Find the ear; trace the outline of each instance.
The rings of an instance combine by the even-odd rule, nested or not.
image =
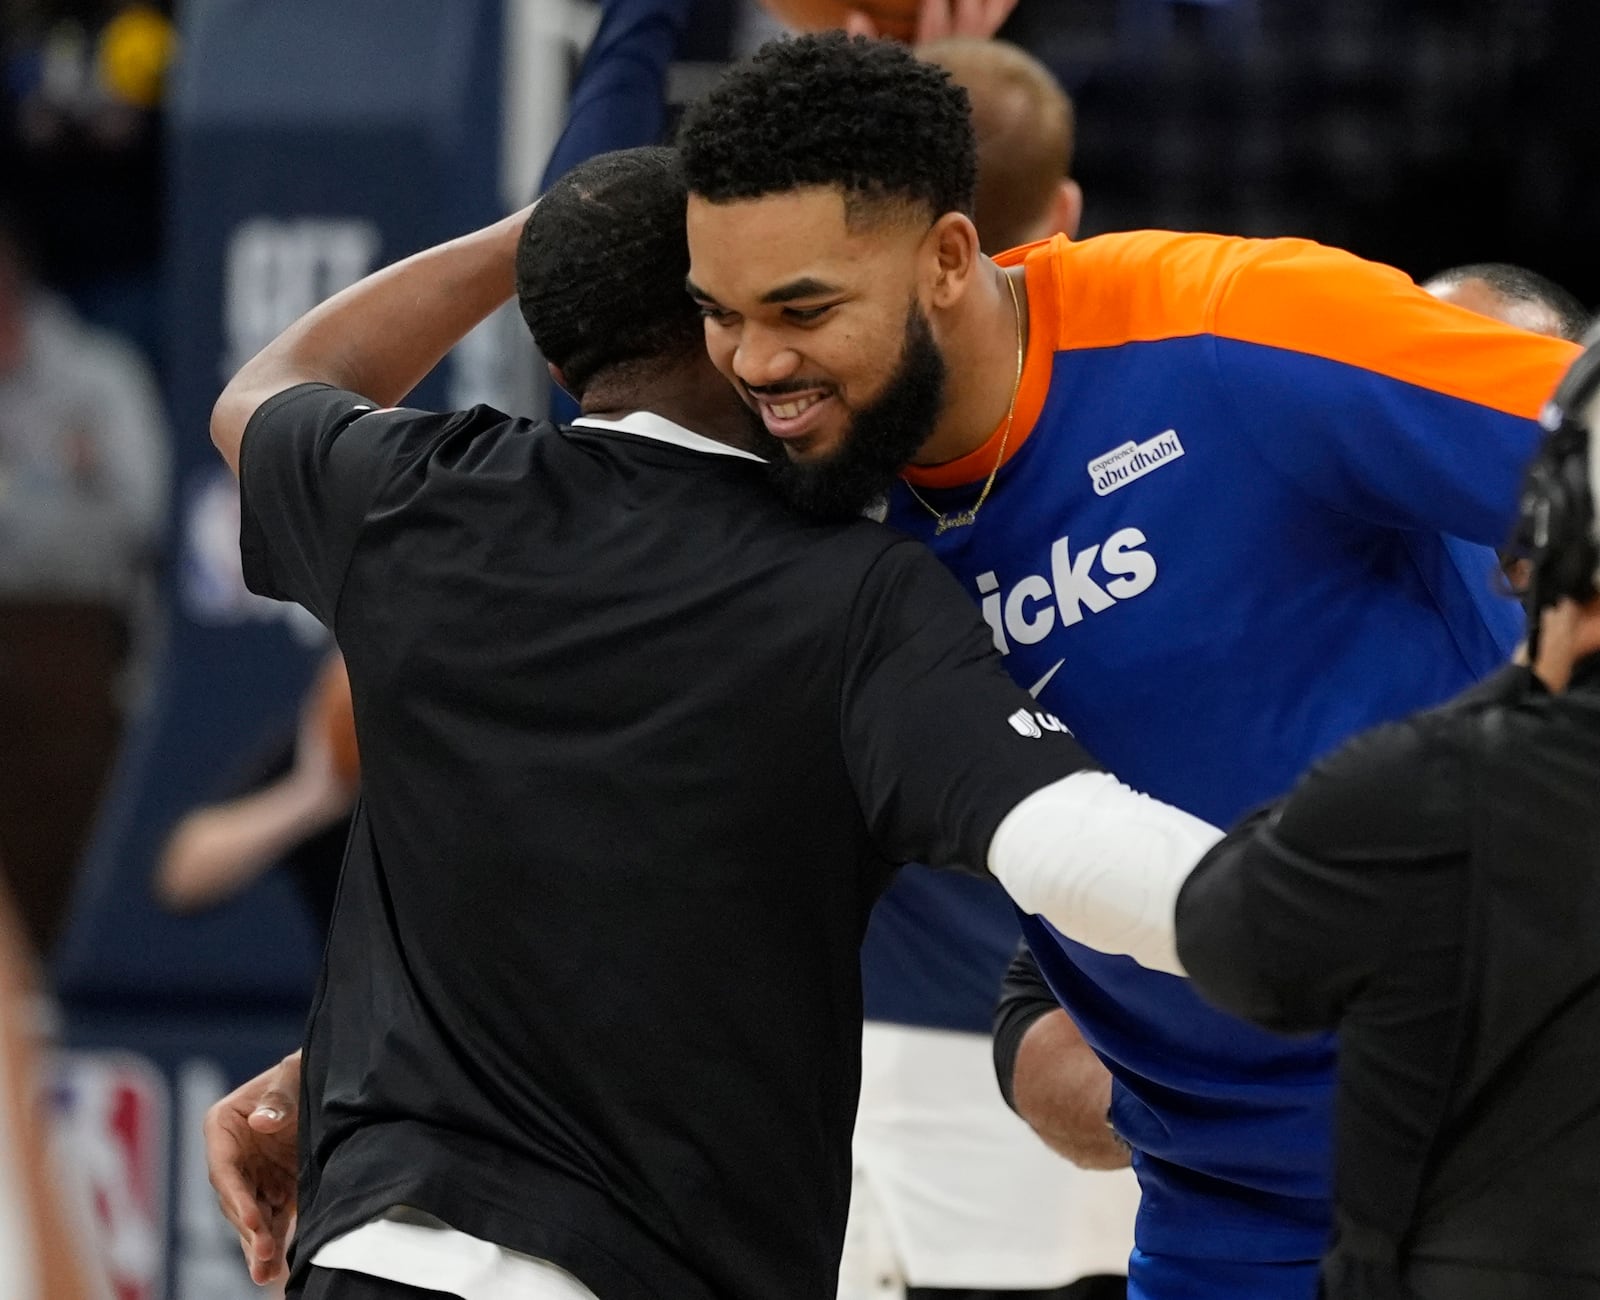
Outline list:
[[[1076,238],[1083,210],[1083,197],[1081,188],[1077,182],[1070,179],[1062,179],[1053,196],[1050,211],[1050,234],[1061,233],[1070,238]]]
[[[578,396],[567,382],[560,368],[553,363],[547,362],[547,370],[553,382],[575,401],[579,400]]]
[[[950,212],[941,217],[926,234],[924,241],[931,269],[930,306],[936,308],[948,308],[963,296],[974,276],[982,255],[977,232],[970,218],[960,212]]]

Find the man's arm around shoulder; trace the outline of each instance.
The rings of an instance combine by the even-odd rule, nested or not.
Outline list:
[[[224,389],[213,409],[210,426],[213,441],[236,474],[245,428],[262,405],[277,394],[302,384],[320,383],[361,394],[383,407],[397,403],[472,329],[513,295],[516,245],[530,208],[468,235],[424,251],[370,275],[302,316],[240,369]]]

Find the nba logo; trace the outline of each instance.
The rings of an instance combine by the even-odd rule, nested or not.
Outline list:
[[[162,1074],[144,1058],[119,1052],[59,1054],[52,1099],[57,1121],[58,1162],[73,1203],[88,1220],[110,1280],[114,1300],[159,1300],[163,1293],[167,1229],[167,1172],[169,1145],[168,1089]]]

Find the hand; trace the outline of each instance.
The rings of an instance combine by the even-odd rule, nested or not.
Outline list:
[[[301,1057],[298,1051],[214,1104],[207,1112],[203,1127],[208,1174],[224,1215],[238,1233],[252,1281],[263,1285],[286,1275],[286,1255],[295,1220],[298,1167],[297,1150],[298,1128],[297,1099],[299,1094]]]
[[[1012,1083],[1016,1111],[1053,1150],[1085,1170],[1111,1170],[1127,1167],[1131,1162],[1131,1148],[1111,1129],[1108,1118],[1112,1093],[1112,1076],[1064,1010],[1058,1009],[1040,1016],[1024,1035],[1019,1046]]]
[[[1580,645],[1581,608],[1574,600],[1564,599],[1554,606],[1541,611],[1537,658],[1532,665],[1535,673],[1553,694],[1566,690],[1574,663],[1586,652],[1587,647]]]
[[[996,33],[1016,7],[1018,0],[922,0],[917,21],[915,43],[953,36],[987,39]],[[882,35],[870,15],[860,10],[852,10],[846,18],[845,29],[849,34],[876,38]]]

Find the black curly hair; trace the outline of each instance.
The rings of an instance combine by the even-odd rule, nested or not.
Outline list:
[[[579,397],[598,375],[624,365],[675,361],[704,350],[703,321],[684,287],[689,264],[685,226],[686,189],[676,153],[669,148],[647,147],[602,154],[571,169],[544,195],[524,226],[516,257],[516,284],[520,310],[544,358],[559,368],[570,390]]]
[[[976,149],[967,93],[942,68],[920,61],[899,44],[831,33],[769,41],[746,63],[730,71],[710,93],[686,112],[677,139],[690,192],[713,202],[756,198],[808,186],[837,187],[844,192],[851,221],[882,204],[913,204],[934,219],[952,210],[972,214],[976,176]]]

